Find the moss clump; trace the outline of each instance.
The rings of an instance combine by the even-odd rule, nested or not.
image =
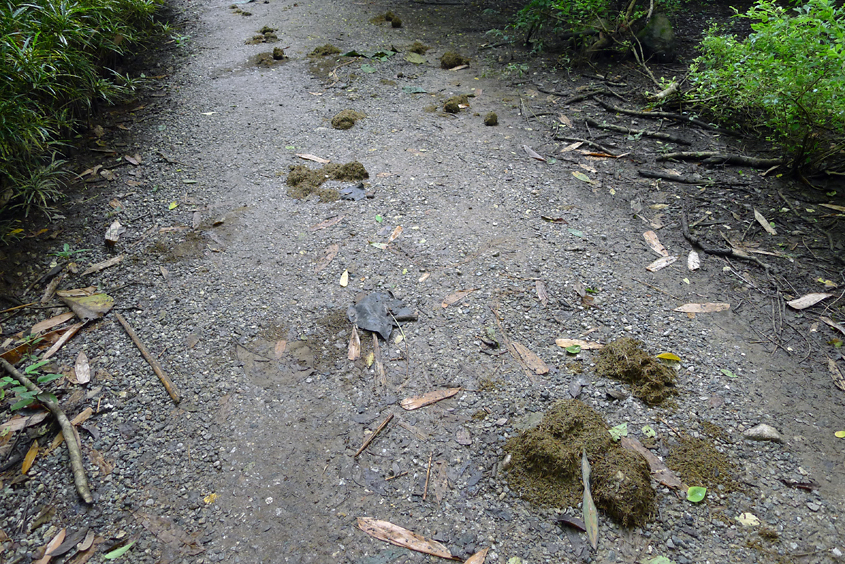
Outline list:
[[[585,451],[591,465],[591,491],[597,508],[623,526],[639,526],[645,524],[655,512],[655,493],[651,486],[648,463],[639,454],[626,450],[612,440],[606,423],[598,413],[579,400],[567,400],[556,403],[545,415],[539,425],[523,432],[506,442],[505,449],[512,457],[507,476],[510,488],[527,500],[543,506],[562,507],[575,506],[582,500],[583,490],[581,463],[581,453]]]
[[[498,115],[494,112],[489,112],[484,118],[484,124],[487,126],[494,126],[498,125]]]
[[[317,194],[322,202],[331,202],[339,199],[339,191],[332,189],[322,189],[321,185],[327,180],[352,181],[362,181],[370,176],[362,164],[356,161],[352,161],[343,165],[332,163],[326,165],[320,169],[313,170],[303,165],[293,166],[285,182],[289,186],[288,195],[297,199],[304,199],[313,194]]]
[[[676,446],[670,447],[666,462],[667,466],[678,474],[687,485],[703,486],[709,489],[718,486],[722,486],[722,494],[738,490],[739,485],[734,478],[736,474],[736,469],[723,453],[718,452],[713,444],[707,440],[684,436]]]
[[[672,369],[660,363],[658,359],[648,354],[642,347],[642,343],[634,339],[625,337],[612,342],[601,350],[596,366],[596,373],[601,376],[621,381],[630,385],[634,395],[649,405],[656,405],[661,403],[666,399],[678,393],[675,387],[675,374]]]
[[[423,55],[431,48],[417,40],[408,48],[409,52],[415,53]]]
[[[469,104],[468,95],[460,95],[458,96],[454,96],[448,99],[444,104],[443,108],[445,112],[456,114],[461,110],[461,106],[468,106]]]
[[[341,130],[346,130],[353,127],[357,120],[364,118],[365,114],[348,109],[340,112],[333,117],[331,121],[331,124],[333,128]]]
[[[440,59],[441,64],[441,68],[446,69],[451,69],[462,65],[469,64],[470,60],[462,56],[457,53],[451,51],[447,51]]]
[[[310,56],[319,57],[324,57],[342,53],[341,50],[335,46],[330,44],[326,44],[315,48],[310,54]]]

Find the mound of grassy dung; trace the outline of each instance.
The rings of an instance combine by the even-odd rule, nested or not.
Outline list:
[[[364,118],[366,114],[346,109],[348,110],[343,110],[334,116],[331,121],[331,124],[333,128],[341,130],[346,130],[353,127],[357,120]]]
[[[470,59],[464,57],[455,52],[447,51],[440,59],[441,64],[441,68],[446,69],[451,69],[463,65],[470,63]]]
[[[415,53],[423,55],[430,49],[430,47],[417,40],[408,48],[409,52]]]
[[[685,483],[691,486],[703,486],[709,489],[722,485],[721,494],[739,490],[739,485],[734,478],[737,474],[737,470],[724,454],[718,452],[711,441],[684,436],[676,446],[671,446],[666,461],[667,466],[678,474]]]
[[[565,400],[555,404],[544,416],[540,424],[508,440],[504,448],[512,457],[507,472],[509,487],[525,499],[539,505],[563,508],[577,506],[583,499],[581,453],[586,452],[591,465],[591,493],[598,509],[623,526],[640,526],[646,523],[655,512],[655,492],[651,486],[649,466],[641,455],[623,448],[612,440],[602,416],[579,400]]]
[[[398,28],[402,27],[402,22],[400,18],[391,11],[387,11],[386,13],[376,16],[369,21],[376,25],[387,22],[391,23],[393,28]]]
[[[484,121],[485,126],[496,126],[498,123],[498,117],[496,113],[492,111],[485,115]]]
[[[451,97],[444,103],[444,111],[455,114],[459,112],[461,108],[460,105],[467,106],[469,105],[468,95],[460,95]]]
[[[627,383],[631,386],[634,395],[649,405],[657,405],[678,392],[675,386],[675,374],[674,370],[664,365],[655,357],[647,353],[643,348],[643,343],[634,339],[625,337],[612,342],[602,349],[599,354],[595,369],[598,375]]]
[[[335,46],[330,44],[326,44],[321,46],[317,47],[308,55],[316,57],[324,57],[342,53],[341,50]]]
[[[339,199],[339,191],[332,189],[322,189],[321,185],[328,180],[351,181],[359,181],[370,177],[362,164],[357,161],[353,161],[342,165],[334,163],[330,163],[319,169],[313,170],[303,165],[293,166],[285,181],[289,187],[287,194],[295,199],[304,199],[313,194],[317,194],[322,202],[331,202]]]

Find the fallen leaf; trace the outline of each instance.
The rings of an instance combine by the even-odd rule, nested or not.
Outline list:
[[[559,119],[562,123],[568,127],[572,128],[572,123],[570,119],[566,116],[562,114],[560,116],[559,114]]]
[[[675,562],[667,557],[661,555],[647,560],[643,560],[641,564],[675,564]]]
[[[699,503],[704,500],[705,496],[706,496],[707,488],[698,486],[691,487],[687,489],[687,500],[693,503]]]
[[[310,154],[305,154],[297,153],[296,156],[302,159],[311,161],[316,162],[320,164],[327,164],[331,162],[330,160],[326,159]]]
[[[777,235],[776,231],[769,222],[758,210],[754,209],[754,214],[755,218],[760,225],[771,235]]]
[[[831,319],[823,316],[819,319],[831,327],[839,331],[845,336],[845,326],[835,322]]]
[[[585,526],[588,538],[594,550],[597,550],[598,536],[598,519],[597,510],[591,495],[590,486],[590,478],[591,468],[585,451],[582,451],[582,479],[584,488],[582,508]]]
[[[445,308],[456,303],[471,293],[477,290],[477,288],[473,288],[471,289],[458,291],[446,297],[442,303],[442,307]]]
[[[280,340],[276,342],[274,349],[274,355],[276,359],[280,359],[283,355],[286,349],[286,344],[287,344],[286,340]]]
[[[88,322],[87,321],[83,321],[68,328],[54,344],[48,350],[42,357],[43,361],[49,358],[53,355]]]
[[[114,469],[115,466],[113,462],[107,461],[96,449],[91,448],[88,453],[91,461],[94,464],[98,467],[101,473],[105,476],[109,475]]]
[[[749,527],[755,527],[760,525],[760,520],[753,514],[749,512],[745,512],[735,519],[744,526]]]
[[[121,225],[119,221],[115,220],[109,227],[106,232],[104,237],[106,244],[110,246],[114,246],[118,242],[119,238],[126,230],[125,226]]]
[[[102,293],[88,296],[76,297],[62,297],[62,299],[74,312],[80,320],[86,322],[92,320],[101,318],[106,313],[111,310],[114,304],[114,298]]]
[[[833,381],[837,388],[845,392],[845,378],[842,374],[835,360],[828,358],[828,367]]]
[[[124,159],[128,162],[133,165],[138,166],[142,163],[142,159],[139,154],[138,156],[137,154],[133,156],[126,155],[128,156],[124,156]]]
[[[636,438],[628,437],[623,437],[620,441],[620,445],[624,448],[638,453],[645,459],[649,466],[650,471],[655,480],[671,489],[678,489],[685,492],[689,489],[658,457],[640,443]]]
[[[547,162],[546,159],[537,153],[532,149],[526,145],[523,145],[523,148],[529,157],[538,160],[545,162]]]
[[[563,218],[555,218],[547,216],[540,216],[542,220],[552,223],[557,224],[568,224],[568,221]]]
[[[511,342],[512,345],[522,359],[526,366],[535,372],[535,374],[540,375],[548,373],[549,369],[545,362],[523,345],[517,342]]]
[[[622,438],[628,436],[628,427],[627,422],[614,426],[608,430],[611,437],[615,442],[620,440]]]
[[[794,309],[799,310],[805,309],[814,305],[827,298],[836,295],[831,293],[811,293],[787,302],[787,305]]]
[[[646,269],[651,272],[656,272],[672,264],[677,261],[678,257],[676,256],[665,256],[661,258],[656,260],[647,266]]]
[[[215,502],[218,496],[216,493],[211,493],[204,497],[204,503],[209,504],[211,504]]]
[[[657,235],[654,231],[645,231],[643,235],[646,241],[652,250],[656,252],[660,256],[665,257],[669,257],[669,252],[660,242]]]
[[[62,324],[76,316],[73,312],[66,312],[35,324],[31,329],[30,334],[36,335],[46,330]]]
[[[571,152],[572,151],[579,148],[579,147],[583,145],[583,142],[574,142],[561,149],[561,153]]]
[[[122,254],[113,257],[104,261],[94,264],[88,267],[81,275],[83,276],[98,272],[115,265],[121,262],[126,256]]]
[[[701,263],[699,254],[694,250],[689,253],[687,261],[687,266],[689,271],[694,271],[699,269]]]
[[[688,313],[707,313],[724,311],[730,309],[730,304],[726,303],[711,303],[691,303],[685,304],[674,309],[673,311]]]
[[[462,426],[458,430],[456,433],[456,442],[461,445],[468,446],[472,444],[471,434],[470,434],[469,430]]]
[[[344,271],[341,276],[339,281],[339,285],[342,287],[346,287],[348,286],[349,278],[349,274],[347,270],[344,270]]]
[[[21,473],[23,474],[27,474],[29,470],[30,470],[39,451],[38,443],[37,440],[34,440],[30,448],[25,456],[22,464]]]
[[[423,282],[429,278],[431,273],[429,272],[424,272],[418,280],[419,284]]]
[[[562,514],[557,517],[556,522],[559,524],[563,524],[579,530],[585,533],[586,529],[585,524],[583,520],[573,516]]]
[[[583,173],[579,171],[573,171],[572,174],[574,177],[584,182],[592,184],[595,182],[592,180]]]
[[[841,212],[845,212],[845,206],[841,206],[832,204],[818,204],[822,207],[823,207],[837,211]]]
[[[466,560],[464,564],[484,564],[487,554],[490,548],[488,547],[474,554],[468,559]]]
[[[88,407],[71,420],[71,424],[74,426],[79,426],[90,418],[93,414],[93,409],[90,407]]]
[[[46,545],[44,555],[43,557],[32,563],[34,564],[46,564],[52,559],[52,554],[62,543],[66,535],[66,529],[62,529],[56,534],[50,542]]]
[[[345,216],[337,216],[337,217],[326,220],[320,223],[310,227],[310,230],[314,231],[327,228],[338,223],[343,220]]]
[[[584,170],[586,170],[586,171],[594,174],[598,172],[595,168],[585,164],[579,162],[578,166]]]
[[[369,244],[372,246],[381,250],[383,250],[387,249],[387,245],[386,243],[376,242],[370,242]]]
[[[319,272],[326,268],[337,255],[339,251],[339,244],[331,244],[326,250],[326,255],[323,259],[319,261],[315,267],[314,271]]]
[[[371,367],[374,362],[375,358],[374,352],[373,351],[369,351],[366,356],[365,359],[365,363],[368,368]]]
[[[86,354],[82,351],[80,351],[77,357],[74,368],[76,380],[78,384],[85,384],[89,382],[91,377],[89,362]]]
[[[682,359],[673,353],[668,352],[664,352],[657,355],[657,358],[670,361],[676,362],[680,362],[681,360]]]
[[[544,282],[538,279],[535,283],[535,287],[537,294],[538,298],[544,307],[548,304],[548,296]]]
[[[7,436],[12,433],[37,424],[43,421],[49,414],[49,412],[43,411],[26,417],[16,415],[4,423],[0,424],[0,436]]]
[[[103,556],[104,559],[109,560],[117,559],[124,554],[134,545],[136,541],[134,540],[125,545],[114,550],[109,552]]]
[[[400,236],[403,230],[403,226],[397,226],[393,231],[388,239],[388,243],[392,242]]]
[[[360,358],[361,351],[361,347],[360,338],[358,333],[357,326],[353,326],[352,332],[349,343],[348,348],[348,358],[350,361],[354,361]]]
[[[426,62],[426,58],[422,55],[417,53],[410,52],[404,55],[404,59],[408,62],[415,64],[423,64]],[[424,89],[423,92],[424,94]]]
[[[451,397],[460,392],[462,388],[449,388],[447,389],[437,390],[425,393],[421,396],[403,399],[400,403],[401,407],[406,410],[415,410]]]
[[[562,348],[566,348],[574,346],[578,346],[584,350],[596,350],[601,349],[605,346],[596,342],[574,339],[568,339],[560,338],[555,341],[556,345]]]
[[[359,517],[357,521],[359,529],[373,537],[404,548],[452,560],[452,555],[448,548],[436,541],[431,540],[389,522],[366,517]]]

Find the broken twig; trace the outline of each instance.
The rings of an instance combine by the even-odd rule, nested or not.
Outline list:
[[[427,493],[429,485],[433,452],[430,455],[427,468],[426,479],[422,501],[426,501]]]
[[[90,490],[82,461],[81,451],[74,428],[57,402],[43,396],[37,400],[54,414],[61,428],[68,449],[75,485],[80,496],[86,503],[93,504],[93,498]],[[4,359],[0,358],[0,362],[7,372],[29,391],[39,395],[43,393],[41,389]]]
[[[710,164],[727,164],[766,169],[776,165],[784,164],[782,159],[768,159],[748,157],[739,155],[728,155],[715,152],[708,152],[682,152],[668,153],[657,157],[656,161],[675,160],[700,160],[705,163]]]
[[[648,137],[663,139],[675,143],[686,145],[691,145],[690,141],[681,137],[662,132],[646,130],[645,129],[639,130],[604,123],[600,123],[590,118],[584,119],[588,125],[601,129],[623,133],[636,136],[640,135]]]
[[[150,365],[164,386],[167,392],[177,405],[180,401],[179,394],[170,378],[165,374],[157,360],[152,356],[138,337],[134,330],[124,317],[119,313],[115,313],[116,317],[139,350],[144,358]]]
[[[390,422],[394,416],[391,412],[388,416],[364,442],[363,444],[355,454],[354,457],[358,457],[370,444],[374,439],[386,426]]]

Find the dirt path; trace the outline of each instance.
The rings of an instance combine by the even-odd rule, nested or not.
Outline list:
[[[818,321],[821,306],[797,314],[782,302],[814,290],[815,278],[836,278],[836,248],[821,234],[782,213],[777,218],[780,239],[770,239],[754,221],[752,209],[775,213],[760,188],[789,190],[790,184],[736,169],[672,164],[680,172],[716,181],[707,188],[642,179],[636,170],[651,167],[667,146],[640,137],[603,136],[583,125],[584,115],[640,128],[651,122],[606,114],[598,105],[561,103],[592,80],[507,48],[480,48],[508,19],[495,5],[270,1],[237,5],[201,0],[185,6],[191,46],[164,78],[161,102],[154,98],[131,133],[116,130],[105,140],[144,155],[140,189],[120,196],[130,217],[127,242],[159,227],[120,272],[107,271],[90,281],[109,289],[130,278],[137,284],[117,295],[153,349],[163,351],[185,398],[178,410],[150,379],[117,325],[106,322],[82,336],[82,347],[110,379],[101,382],[116,408],[98,424],[105,437],[91,443],[118,468],[95,479],[100,499],[92,510],[75,506],[67,489],[60,515],[78,514],[108,540],[123,530],[141,537],[131,561],[419,563],[429,558],[370,538],[355,527],[361,515],[386,520],[443,543],[461,559],[490,546],[487,562],[632,562],[664,554],[676,562],[821,562],[841,560],[840,511],[845,489],[840,431],[843,397],[826,370],[834,332]],[[665,458],[679,442],[676,433],[705,440],[734,464],[734,487],[712,486],[706,503],[694,505],[657,486],[657,512],[647,526],[627,530],[602,517],[598,553],[588,550],[586,537],[555,525],[558,510],[528,504],[509,488],[502,465],[505,443],[557,401],[575,397],[597,410],[611,426],[626,422],[634,437],[647,424],[659,432],[654,452]],[[676,407],[648,407],[621,384],[595,375],[596,351],[567,355],[554,339],[581,338],[607,343],[622,337],[641,339],[650,353],[671,352],[681,357]],[[291,166],[320,167],[295,155],[309,153],[341,164],[358,160],[368,172],[366,199],[323,203],[315,194],[301,201],[288,196],[285,180]],[[362,359],[349,361],[347,307],[373,291],[391,292],[418,316],[382,342],[376,364],[367,365],[373,337],[362,333]],[[765,251],[790,250],[790,259],[759,255],[775,265],[771,277],[755,264],[702,254],[702,269],[689,272],[680,220],[683,205],[701,234],[722,245],[718,233],[743,233]],[[524,368],[502,349],[487,347],[490,337],[518,342],[549,365],[544,375]],[[558,136],[587,137],[627,158],[592,156],[552,138],[550,123],[560,114]],[[413,412],[400,408],[399,400],[453,386],[463,389],[452,398]],[[679,261],[653,274],[644,268],[657,257],[642,237],[650,228]],[[306,56],[327,42],[346,52],[399,51],[384,59]],[[710,131],[666,126],[701,150],[723,143]],[[745,441],[742,433],[761,422],[777,427],[785,443]],[[683,303],[730,302],[730,311],[689,316],[672,310]],[[449,49],[472,58],[468,69],[439,69],[439,57]],[[366,115],[349,130],[334,130],[329,120],[346,108]],[[431,47],[422,65],[406,61],[408,48],[416,39]],[[453,115],[441,110],[449,96],[468,94],[469,107]],[[366,437],[391,413],[395,417],[362,455],[354,456]],[[390,8],[403,20],[400,29],[369,21]],[[256,56],[282,46],[288,59],[260,66]],[[264,26],[274,29],[279,42],[245,45]],[[97,241],[106,206],[78,242]],[[792,227],[802,230],[807,252],[789,246]],[[61,478],[61,460],[52,474],[35,478],[50,485]],[[16,502],[41,500],[35,489],[20,491]],[[458,302],[442,307],[448,295],[472,290]],[[736,519],[752,513],[760,523],[746,527]],[[497,112],[499,125],[484,126],[484,116]],[[547,158],[530,159],[523,145]],[[26,522],[19,510],[7,523]]]

